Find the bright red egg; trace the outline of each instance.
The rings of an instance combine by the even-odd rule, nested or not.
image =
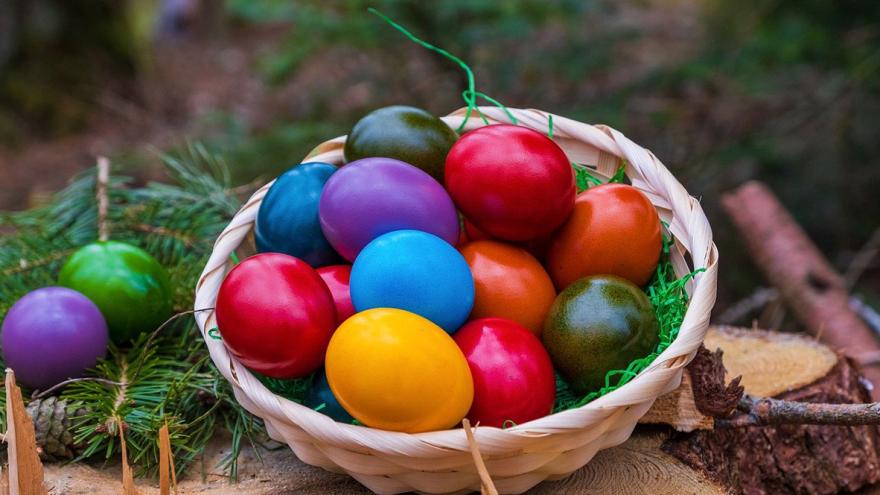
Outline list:
[[[274,378],[293,378],[305,376],[321,366],[330,339],[336,327],[337,317],[331,292],[316,271],[300,259],[280,253],[263,253],[245,259],[229,272],[221,285],[216,302],[216,313],[219,330],[224,342],[231,352],[248,368]]]
[[[563,150],[544,134],[524,127],[504,124],[483,127],[466,133],[453,145],[446,158],[445,185],[452,199],[468,220],[488,236],[511,241],[525,241],[548,235],[564,222],[573,208],[576,190],[573,170]]]
[[[355,313],[350,293],[350,285],[351,265],[332,265],[316,269],[318,273],[329,289],[335,304],[338,319],[340,323]]]
[[[452,336],[465,355],[474,381],[474,400],[467,417],[472,422],[487,426],[503,427],[507,421],[519,424],[550,414],[555,400],[555,377],[549,356],[538,338],[528,330],[515,322],[501,318],[485,318],[468,322]]]

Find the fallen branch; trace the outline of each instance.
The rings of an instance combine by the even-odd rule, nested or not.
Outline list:
[[[728,418],[716,419],[715,428],[727,428],[753,426],[804,425],[831,425],[842,426],[875,425],[880,424],[880,403],[854,404],[837,404],[798,402],[768,398],[757,398],[746,395],[740,401],[738,408],[739,412]]]

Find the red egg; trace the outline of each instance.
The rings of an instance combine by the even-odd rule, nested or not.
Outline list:
[[[472,422],[487,426],[503,427],[507,421],[519,424],[550,414],[555,400],[555,378],[553,368],[548,354],[537,337],[525,328],[514,322],[503,318],[484,318],[467,323],[452,336],[463,352],[469,365],[474,382],[474,400],[467,417]]]
[[[564,222],[573,208],[576,190],[573,170],[563,150],[545,135],[528,128],[505,124],[482,127],[466,133],[452,147],[446,158],[445,183],[452,199],[468,220],[490,237],[513,241],[526,241],[548,235]]]
[[[355,313],[350,294],[350,285],[351,265],[332,265],[317,269],[318,274],[322,278],[329,289],[335,304],[338,319],[340,323]]]
[[[305,376],[321,366],[331,336],[336,328],[337,316],[331,292],[316,271],[300,259],[280,253],[264,253],[245,259],[230,271],[221,285],[216,302],[216,313],[219,330],[224,342],[231,352],[248,368],[271,377],[285,379]]]
[[[464,229],[463,229],[469,241],[486,240],[491,240],[491,236],[488,235],[480,230],[472,223],[465,218],[463,221]]]

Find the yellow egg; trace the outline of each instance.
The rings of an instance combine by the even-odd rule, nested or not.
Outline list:
[[[400,309],[378,308],[357,313],[345,321],[334,333],[326,354],[325,369],[331,390],[345,410],[364,425],[380,429],[413,433],[445,429],[456,426],[467,413],[473,400],[473,381],[466,359],[452,338],[438,326],[421,316]]]

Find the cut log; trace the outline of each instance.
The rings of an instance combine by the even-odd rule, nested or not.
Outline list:
[[[876,426],[843,426],[782,425],[778,426],[754,426],[677,434],[663,444],[663,449],[734,493],[757,494],[832,494],[843,490],[854,491],[880,481],[880,432]],[[757,395],[756,389],[782,400],[821,403],[863,403],[871,400],[855,366],[849,359],[836,357],[834,353],[809,339],[795,335],[760,332],[750,335],[748,330],[720,329],[706,343],[718,345],[724,352],[725,364],[741,372],[747,393]],[[786,381],[764,376],[776,372],[798,387],[788,386]],[[788,372],[789,368],[804,371],[804,375]]]
[[[718,495],[728,494],[728,490],[720,483],[689,467],[660,448],[667,434],[656,432],[645,432],[636,434],[623,445],[599,452],[589,464],[563,480],[542,483],[527,493],[544,495],[555,494],[588,495],[646,495],[669,494]]]
[[[770,397],[808,385],[824,377],[838,362],[838,356],[826,346],[811,338],[796,334],[787,334],[725,326],[710,328],[704,342],[705,347],[710,350],[722,349],[728,381],[740,375],[741,383],[749,394],[766,397]],[[677,390],[658,399],[640,423],[669,425],[678,431],[687,432],[699,429],[713,429],[713,419],[699,412],[695,405],[690,376],[686,370],[681,386]]]

